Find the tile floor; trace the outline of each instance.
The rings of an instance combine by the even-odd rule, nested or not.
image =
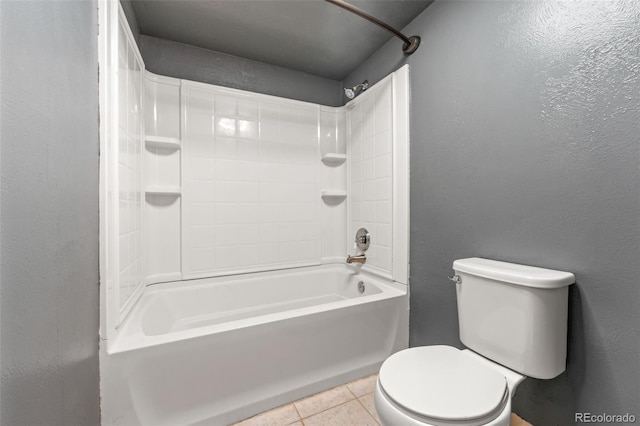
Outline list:
[[[374,374],[305,398],[260,414],[232,425],[235,426],[373,426],[377,426],[381,424],[374,407],[373,395],[377,374]],[[511,419],[511,426],[532,426],[513,413]]]

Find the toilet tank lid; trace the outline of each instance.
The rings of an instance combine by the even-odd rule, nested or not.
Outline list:
[[[529,287],[551,289],[565,287],[575,282],[575,277],[573,273],[530,266],[474,257],[470,258],[455,260],[453,263],[453,269],[457,272],[461,272],[490,279]]]

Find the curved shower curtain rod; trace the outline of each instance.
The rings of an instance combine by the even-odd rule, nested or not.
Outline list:
[[[373,23],[390,32],[404,42],[402,49],[406,55],[410,55],[416,51],[420,43],[420,36],[414,36],[408,37],[393,27],[364,11],[342,0],[325,0],[359,16]]]

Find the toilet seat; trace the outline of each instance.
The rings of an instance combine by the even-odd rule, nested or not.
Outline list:
[[[454,347],[446,346],[426,346],[407,349],[390,356],[382,365],[379,375],[379,386],[385,397],[410,416],[430,425],[449,425],[453,424],[478,425],[486,424],[500,416],[510,398],[505,376]]]

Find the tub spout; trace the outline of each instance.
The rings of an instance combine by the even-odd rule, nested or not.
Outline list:
[[[365,264],[366,262],[366,256],[363,254],[359,254],[361,255],[353,256],[348,255],[346,262],[348,264],[356,263]]]

